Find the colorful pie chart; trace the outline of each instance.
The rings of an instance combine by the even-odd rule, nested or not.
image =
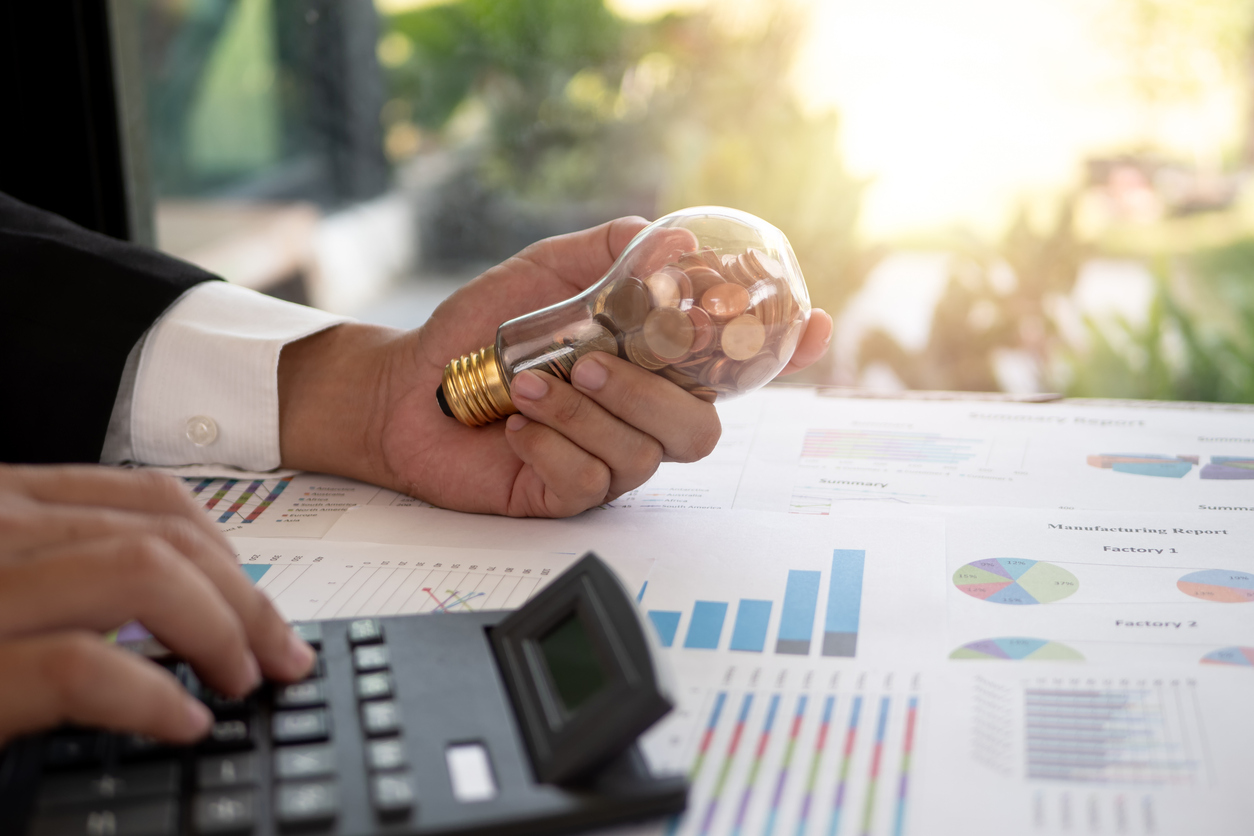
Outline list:
[[[1207,654],[1201,659],[1201,663],[1234,666],[1254,667],[1254,647],[1232,646],[1213,651]]]
[[[980,560],[964,565],[954,573],[953,581],[959,590],[973,597],[994,603],[1017,605],[1028,605],[1054,602],[1074,594],[1079,588],[1078,579],[1069,571],[1049,562],[1015,558],[995,558]]]
[[[1084,657],[1077,651],[1061,643],[1037,638],[1019,637],[1001,637],[970,642],[954,650],[948,658],[958,660],[1069,661],[1083,661]]]
[[[1156,454],[1118,453],[1088,455],[1087,462],[1090,466],[1136,475],[1172,478],[1183,478],[1198,463],[1199,457],[1195,455],[1183,455],[1171,456]]]
[[[1244,603],[1254,601],[1254,574],[1232,570],[1210,569],[1190,573],[1177,580],[1177,587],[1186,594],[1204,600],[1225,603]]]

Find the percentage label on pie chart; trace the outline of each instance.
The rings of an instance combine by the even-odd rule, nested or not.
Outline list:
[[[1254,668],[1254,647],[1232,646],[1213,651],[1202,657],[1201,663],[1206,664],[1227,665]]]
[[[1079,588],[1079,581],[1072,573],[1052,563],[1027,559],[1003,557],[976,561],[963,566],[954,573],[953,582],[964,593],[989,602],[1013,605],[1029,605],[1055,602],[1074,594]]]
[[[1211,569],[1193,572],[1181,577],[1177,582],[1177,586],[1182,592],[1199,599],[1223,603],[1244,603],[1254,601],[1254,574],[1232,570]]]
[[[952,652],[949,658],[957,660],[983,660],[1084,661],[1083,655],[1068,646],[1061,643],[1043,639],[1023,637],[1002,637],[976,641],[965,644]]]

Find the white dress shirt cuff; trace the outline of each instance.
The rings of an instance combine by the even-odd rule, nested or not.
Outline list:
[[[124,421],[126,393],[121,391],[102,460],[113,461],[123,458],[148,464],[177,465],[205,463],[230,465],[251,470],[267,470],[280,466],[277,372],[280,353],[285,345],[348,319],[270,297],[241,287],[217,281],[202,283],[186,293],[150,329],[137,347],[139,354],[129,412],[129,431],[113,425]]]

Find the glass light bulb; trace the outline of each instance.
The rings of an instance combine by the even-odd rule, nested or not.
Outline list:
[[[614,354],[669,379],[691,393],[710,402],[755,390],[771,380],[791,359],[810,315],[808,292],[791,246],[782,232],[762,219],[734,209],[706,206],[680,210],[654,221],[633,239],[601,280],[573,298],[501,324],[494,345],[454,360],[446,366],[437,396],[443,412],[469,426],[483,426],[518,411],[510,399],[509,386],[515,375],[526,369],[547,372],[567,381],[577,358],[596,350]]]

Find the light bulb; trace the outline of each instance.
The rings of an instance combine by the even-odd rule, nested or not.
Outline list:
[[[571,299],[508,321],[499,327],[494,345],[449,362],[436,396],[444,413],[471,427],[492,423],[518,411],[510,399],[509,386],[515,375],[526,369],[548,372],[567,381],[577,358],[596,350],[616,355],[663,376],[702,399],[712,402],[759,388],[772,379],[791,359],[810,315],[808,292],[792,249],[782,231],[753,215],[729,208],[704,206],[686,209],[666,215],[645,228],[629,244],[601,280]]]

